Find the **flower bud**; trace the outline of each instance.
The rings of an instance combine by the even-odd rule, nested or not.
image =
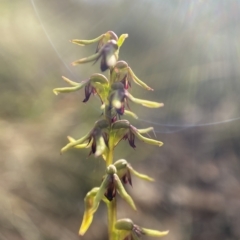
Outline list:
[[[130,122],[127,120],[119,120],[115,122],[112,124],[112,129],[121,129],[122,128],[129,129],[130,125]]]
[[[130,231],[132,230],[134,225],[132,220],[128,218],[123,218],[125,219],[120,219],[116,221],[115,226],[116,229],[119,230],[123,230]]]

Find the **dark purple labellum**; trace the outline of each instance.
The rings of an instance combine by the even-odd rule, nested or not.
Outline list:
[[[131,87],[131,83],[128,81],[127,74],[126,74],[123,79],[123,80],[120,81],[123,83],[124,87],[124,89],[129,89],[127,88]]]
[[[94,87],[93,88],[89,82],[85,87],[85,100],[84,98],[83,102],[87,102],[89,99],[91,95],[92,94],[96,94],[96,89]]]
[[[89,157],[91,154],[95,154],[96,150],[96,141],[93,137],[93,140],[90,153],[89,152]],[[89,142],[90,144],[91,139],[90,137]]]
[[[109,67],[106,62],[106,56],[104,52],[101,60],[100,68],[102,72],[106,71]]]
[[[123,183],[125,184],[129,183],[132,187],[132,183],[130,171],[128,170],[127,172],[122,178]]]
[[[113,201],[112,200],[116,195],[116,190],[114,182],[114,179],[113,174],[112,176],[108,176],[110,179],[111,177],[109,185],[104,195],[105,195],[105,196],[109,201]]]
[[[108,147],[108,139],[109,137],[107,133],[102,133],[102,135],[104,139],[104,141],[107,147]]]
[[[131,132],[129,132],[128,136],[128,140],[131,147],[136,148],[135,143],[135,135]]]

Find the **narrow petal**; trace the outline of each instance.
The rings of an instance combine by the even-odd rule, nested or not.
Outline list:
[[[107,85],[108,87],[109,83],[108,80],[103,74],[99,74],[98,73],[94,74],[90,77],[91,83],[99,83],[103,85]]]
[[[155,230],[143,228],[141,228],[144,234],[149,235],[147,236],[157,237],[161,237],[165,236],[170,232],[168,231],[163,231],[163,232]]]
[[[84,211],[84,215],[83,218],[82,223],[79,230],[79,235],[82,236],[84,235],[90,226],[92,222],[93,218],[93,213],[85,212]]]
[[[66,145],[66,146],[61,149],[61,153],[62,153],[73,147],[77,146],[76,145],[82,144],[92,135],[89,133],[83,137],[79,139],[74,142],[72,141]]]
[[[88,142],[81,144],[79,144],[75,146],[73,147],[79,149],[86,148],[87,148],[91,145],[92,141],[91,139],[90,143]],[[70,143],[71,141],[72,143],[77,141],[73,138],[69,136],[67,137]]]
[[[155,102],[139,99],[134,97],[129,93],[126,94],[126,95],[128,99],[129,99],[133,102],[138,104],[142,104],[140,105],[151,108],[157,108],[162,107],[165,105],[162,103]]]
[[[95,212],[98,207],[99,204],[108,188],[110,183],[111,183],[111,178],[110,178],[111,176],[106,175],[106,176],[103,180],[95,197],[93,203],[92,211],[94,211]]]
[[[124,111],[124,115],[127,115],[133,117],[133,118],[138,119],[138,116],[134,113],[130,111],[125,109]]]
[[[93,203],[93,201],[95,197],[97,192],[98,192],[99,188],[95,187],[97,188],[93,188],[90,192],[89,191],[84,199],[85,205],[85,209],[83,218],[79,231],[79,235],[83,236],[86,232],[91,224],[93,219],[93,214],[94,214],[97,209],[95,209],[95,211],[92,211]]]
[[[83,58],[75,61],[73,62],[72,63],[73,66],[75,66],[79,64],[86,63],[98,60],[98,59],[101,55],[101,53],[99,52],[95,54],[88,57]]]
[[[106,146],[104,138],[101,134],[100,136],[96,138],[96,151],[94,155],[96,156],[94,157],[97,157],[101,155],[105,152]]]
[[[125,40],[128,36],[128,34],[122,34],[119,38],[117,42],[117,43],[119,47],[120,48],[124,42]]]
[[[138,138],[146,143],[159,146],[159,147],[163,145],[163,143],[159,141],[149,138],[147,138],[141,135],[136,128],[131,125],[131,130]]]
[[[82,88],[87,84],[89,80],[82,81],[81,83],[77,83],[65,77],[62,77],[66,82],[73,86],[74,87],[70,87],[58,88],[53,89],[54,94],[58,95],[60,93],[67,93],[76,91]]]
[[[141,134],[147,133],[155,130],[154,129],[153,127],[149,127],[149,128],[142,129],[138,129],[138,132]]]
[[[62,75],[63,80],[70,84],[70,85],[74,86],[78,86],[80,84],[78,83],[73,81],[63,76]]]
[[[131,76],[134,82],[147,90],[149,90],[153,91],[154,90],[138,78],[137,77],[134,73],[130,67],[129,69],[129,73]]]
[[[57,88],[53,89],[53,93],[56,95],[58,95],[60,93],[65,93],[74,92],[82,88],[82,86],[80,85],[75,87],[71,87]]]
[[[98,37],[94,39],[90,40],[83,40],[75,39],[69,41],[71,42],[78,45],[83,46],[98,42],[99,41],[104,37],[104,34],[103,34]]]
[[[128,166],[129,171],[137,177],[144,180],[151,181],[151,182],[155,180],[154,179],[146,175],[140,173],[135,170],[129,165]]]
[[[114,179],[118,192],[123,199],[135,210],[137,210],[133,200],[131,197],[126,191],[121,182],[121,181],[117,175],[118,174],[114,174]]]

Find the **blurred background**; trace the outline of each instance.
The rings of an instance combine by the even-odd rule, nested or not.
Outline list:
[[[240,0],[234,0],[151,0],[94,0],[13,0],[2,0],[0,6],[0,53],[1,57],[0,74],[0,240],[76,240],[84,209],[83,198],[90,189],[100,184],[104,169],[103,159],[88,156],[89,150],[71,150],[60,156],[60,150],[67,142],[67,135],[79,138],[90,130],[96,120],[100,118],[99,99],[93,96],[87,104],[83,103],[84,91],[56,96],[52,92],[53,88],[66,86],[61,77],[62,75],[78,82],[88,78],[92,73],[99,72],[99,64],[87,64],[73,67],[69,64],[74,60],[93,54],[96,46],[82,47],[69,43],[69,39],[92,39],[109,30],[115,31],[118,35],[125,33],[129,34],[120,52],[120,60],[125,60],[140,79],[144,81],[156,91],[148,92],[132,83],[132,94],[136,97],[165,103],[164,109],[148,109],[131,104],[131,109],[140,116],[138,120],[131,120],[132,124],[139,128],[153,126],[158,140],[164,141],[164,146],[160,148],[136,141],[136,150],[129,147],[127,142],[122,141],[116,150],[114,159],[126,158],[136,170],[154,177],[156,181],[152,183],[145,182],[133,177],[133,188],[127,186],[127,191],[132,195],[139,211],[134,213],[126,203],[119,199],[118,210],[118,217],[129,217],[141,226],[161,230],[171,230],[165,240],[234,240],[240,239],[240,94],[240,26]],[[106,206],[102,203],[89,230],[82,239],[107,239]]]

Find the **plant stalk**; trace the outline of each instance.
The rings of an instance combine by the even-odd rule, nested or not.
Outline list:
[[[115,234],[114,226],[115,226],[117,215],[116,217],[117,211],[117,205],[116,198],[115,198],[107,204],[108,212],[108,230],[109,240],[114,240],[116,239]],[[113,159],[114,141],[113,143],[114,138],[110,132],[109,137],[109,141],[108,152],[106,160],[106,166],[108,166],[113,163]]]

